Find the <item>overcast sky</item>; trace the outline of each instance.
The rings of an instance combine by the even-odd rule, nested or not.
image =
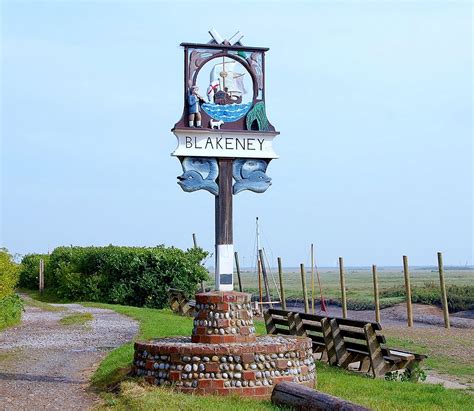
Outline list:
[[[243,192],[234,197],[234,243],[246,266],[252,261],[255,238],[255,217],[260,216],[263,242],[272,258],[281,256],[286,267],[308,262],[310,242],[314,242],[319,266],[335,266],[338,256],[344,256],[346,265],[400,265],[404,253],[414,265],[436,264],[436,251],[444,251],[445,264],[473,264],[472,81],[472,5],[471,1],[367,2],[357,1],[281,2],[120,2],[106,1],[2,2],[1,245],[16,253],[45,252],[59,245],[173,245],[184,248],[191,246],[194,231],[201,246],[211,251],[214,245],[214,197],[207,192],[184,193],[176,183],[181,168],[178,160],[170,156],[177,142],[170,130],[182,113],[183,54],[179,42],[208,42],[208,30],[214,26],[224,38],[242,30],[244,45],[271,47],[266,59],[267,115],[281,134],[273,144],[281,159],[272,161],[267,171],[274,183],[265,194]]]

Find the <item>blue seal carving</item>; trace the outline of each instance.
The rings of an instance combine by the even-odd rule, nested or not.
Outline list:
[[[258,193],[262,193],[266,191],[271,184],[271,178],[266,175],[266,170],[268,165],[267,161],[260,159],[236,159],[233,163],[233,176],[236,182],[233,187],[233,193],[237,194],[242,191],[249,190]]]
[[[178,183],[185,192],[191,192],[199,190],[206,190],[216,196],[218,195],[219,191],[218,185],[215,181],[218,175],[218,166],[216,158],[185,157],[181,160],[183,171],[183,175],[176,177],[179,179]]]

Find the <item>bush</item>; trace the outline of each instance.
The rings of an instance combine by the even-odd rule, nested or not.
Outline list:
[[[145,248],[108,246],[109,247],[57,247],[50,256],[45,268],[45,285],[63,299],[103,302],[146,307],[162,308],[167,305],[169,287],[182,289],[189,298],[196,292],[200,281],[208,279],[208,273],[201,263],[208,253],[199,248],[193,248],[185,251],[172,247],[168,248],[163,246]],[[29,265],[34,263],[33,256],[27,256],[24,279],[31,278]]]
[[[21,262],[20,270],[19,275],[19,281],[18,286],[31,289],[37,289],[39,285],[39,267],[40,259],[44,259],[45,268],[45,272],[48,265],[49,255],[45,254],[29,254],[24,256]],[[45,278],[45,286],[47,285]],[[46,272],[45,275],[46,278]]]
[[[10,295],[0,299],[0,330],[5,328],[19,323],[21,319],[21,314],[23,309],[23,305],[22,301],[19,296],[15,294]]]
[[[14,262],[11,256],[6,249],[0,247],[0,299],[2,299],[13,294],[18,281],[18,273],[19,269],[18,265]]]
[[[19,322],[21,318],[21,312],[23,307],[20,299],[14,292],[16,286],[18,281],[19,268],[17,264],[13,261],[12,257],[7,250],[2,248],[0,251],[0,330],[8,326],[13,325]]]

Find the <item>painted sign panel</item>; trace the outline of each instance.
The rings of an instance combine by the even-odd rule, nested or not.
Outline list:
[[[249,158],[272,159],[278,158],[273,149],[273,140],[278,133],[240,132],[226,132],[224,133],[214,132],[204,129],[200,130],[194,129],[179,130],[175,129],[174,132],[178,140],[178,146],[172,154],[174,156],[220,157],[235,158]]]

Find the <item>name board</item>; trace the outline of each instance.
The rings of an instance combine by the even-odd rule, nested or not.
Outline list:
[[[278,158],[273,149],[273,140],[278,133],[271,133],[267,132],[263,133],[255,132],[251,133],[233,132],[214,132],[207,130],[192,129],[180,130],[174,130],[174,133],[178,140],[178,145],[172,155],[187,157],[193,156],[200,157],[254,158],[267,159],[274,159]]]

